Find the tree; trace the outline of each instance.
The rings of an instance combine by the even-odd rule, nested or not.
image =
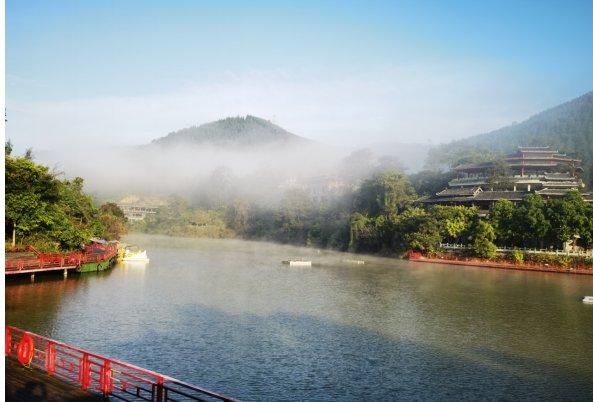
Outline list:
[[[413,188],[405,175],[401,173],[390,172],[376,174],[370,179],[364,181],[356,197],[355,203],[358,211],[373,216],[393,214],[396,214],[412,203],[417,198]]]
[[[525,246],[543,246],[544,239],[548,233],[550,228],[550,224],[545,215],[545,201],[539,194],[528,194],[521,202],[517,210],[517,218],[518,236]]]
[[[432,216],[426,213],[422,213],[417,210],[415,211],[409,210],[402,214],[399,227],[404,231],[403,239],[405,247],[409,250],[418,250],[430,253],[437,251],[442,240],[438,221]]]
[[[38,165],[25,158],[12,158],[8,154],[5,158],[5,217],[12,234],[12,240],[14,246],[17,234],[24,236],[30,235],[41,227],[51,225],[53,221],[54,209],[52,205],[59,199],[59,183],[46,167]]]
[[[100,220],[103,226],[103,237],[109,240],[119,240],[127,231],[127,220],[122,210],[115,203],[109,202],[102,205],[99,210],[100,212]]]
[[[353,152],[342,160],[339,167],[341,176],[347,181],[353,183],[357,183],[361,180],[367,178],[371,173],[373,169],[373,165],[374,157],[372,151],[369,149],[360,149]]]
[[[350,223],[349,250],[355,252],[376,252],[380,250],[380,241],[375,219],[364,214],[356,212],[351,216]]]
[[[409,176],[410,181],[418,195],[427,196],[431,196],[447,187],[449,182],[456,177],[453,171],[442,172],[437,170],[424,170]]]
[[[497,248],[495,244],[493,243],[496,238],[495,231],[491,224],[481,219],[477,219],[472,227],[470,237],[470,248],[474,255],[478,256],[478,257],[490,259],[495,257]]]
[[[514,243],[521,231],[517,224],[518,219],[516,206],[511,201],[504,199],[497,201],[490,206],[489,219],[495,230],[497,238],[501,243],[503,245],[509,245]]]
[[[281,202],[280,208],[275,214],[274,219],[277,230],[277,235],[276,239],[283,242],[295,242],[303,244],[308,237],[308,230],[310,226],[310,221],[313,210],[313,205],[309,196],[306,192],[299,190],[288,190]]]
[[[407,169],[405,167],[398,158],[394,156],[387,155],[379,158],[377,167],[375,168],[375,172],[379,173],[388,172],[403,172]]]
[[[546,210],[546,215],[550,223],[550,231],[549,233],[550,241],[560,248],[564,242],[571,240],[576,236],[582,237],[585,244],[591,243],[593,234],[591,231],[591,223],[588,211],[589,207],[578,191],[570,191],[562,198],[549,201]]]
[[[33,160],[34,158],[33,150],[32,148],[28,148],[25,153],[24,158],[28,160]]]
[[[40,249],[53,250],[57,247],[65,250],[78,249],[92,237],[103,235],[105,229],[100,217],[98,209],[94,206],[90,197],[83,192],[83,180],[79,178],[61,181],[57,179],[55,173],[50,173],[47,167],[35,164],[31,159],[24,157],[11,157],[8,153],[5,157],[5,195],[6,211],[5,218],[7,230],[11,232],[14,245],[18,234],[20,243],[34,245]]]
[[[444,206],[438,205],[431,208],[431,213],[438,223],[441,236],[446,239],[447,242],[463,242],[467,240],[468,232],[471,224],[478,214],[478,207],[454,206]]]

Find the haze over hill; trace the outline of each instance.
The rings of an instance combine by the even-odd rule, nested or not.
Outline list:
[[[85,185],[88,190],[102,196],[120,194],[194,195],[209,188],[224,185],[234,192],[268,200],[282,195],[282,188],[297,187],[311,181],[327,180],[349,171],[362,171],[384,156],[396,157],[381,160],[383,165],[403,166],[410,171],[416,170],[426,154],[426,147],[414,152],[416,145],[388,144],[369,146],[372,152],[362,152],[345,164],[342,159],[353,152],[353,148],[331,146],[296,135],[262,118],[248,115],[227,118],[178,130],[144,145],[103,149],[100,158],[88,158],[90,150],[73,153],[63,150],[38,153],[38,160],[65,173],[67,177],[80,176],[85,178]]]
[[[585,172],[585,179],[589,184],[593,184],[593,90],[575,99],[539,113],[520,123],[498,129],[493,131],[437,146],[430,151],[428,163],[433,165],[444,164],[453,164],[461,158],[465,157],[473,152],[484,152],[507,153],[515,151],[518,146],[544,146],[548,145],[562,152],[582,159]]]
[[[293,183],[333,172],[339,164],[339,160],[347,154],[347,150],[331,147],[296,135],[264,119],[249,115],[243,117],[232,117],[175,131],[144,145],[103,149],[100,158],[88,158],[90,150],[64,154],[67,150],[39,153],[39,161],[64,172],[67,177],[80,176],[85,178],[85,187],[100,196],[109,195],[141,194],[169,195],[174,194],[194,197],[215,187],[225,187],[229,191],[251,197],[268,200],[282,195],[278,189],[287,183]]]

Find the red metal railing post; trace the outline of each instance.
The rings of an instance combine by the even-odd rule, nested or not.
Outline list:
[[[107,397],[112,390],[111,366],[111,362],[109,360],[105,360],[105,361],[102,372],[101,379],[100,387],[103,393],[103,397]]]
[[[80,383],[83,390],[87,390],[90,383],[90,366],[89,355],[85,352],[81,361],[80,372]]]
[[[163,402],[164,400],[164,389],[163,387],[164,383],[164,379],[162,376],[158,376],[160,377],[157,377],[156,391],[156,395],[154,395],[155,399],[155,402]]]
[[[11,351],[11,333],[10,328],[6,327],[5,330],[5,356],[6,356],[10,355]]]
[[[53,342],[49,341],[48,342],[48,343],[46,355],[46,367],[47,373],[51,376],[53,376],[55,372],[56,354],[55,348],[55,344]]]

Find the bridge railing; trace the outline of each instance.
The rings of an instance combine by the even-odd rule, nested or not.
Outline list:
[[[109,358],[11,326],[6,326],[5,333],[5,355],[9,357],[19,359],[19,346],[27,334],[32,340],[34,345],[30,360],[26,364],[41,370],[54,377],[76,386],[80,386],[83,390],[106,397],[129,401],[152,401],[156,402],[175,401],[237,401],[234,399],[178,380],[134,365]]]

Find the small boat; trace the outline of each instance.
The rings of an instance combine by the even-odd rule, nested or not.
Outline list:
[[[284,260],[286,261],[282,261],[282,263],[291,266],[312,266],[312,262],[311,261],[297,260]]]
[[[149,262],[149,258],[147,256],[146,250],[133,251],[131,250],[125,250],[125,252],[122,261],[127,262],[143,262],[147,263]]]
[[[350,259],[347,259],[343,260],[345,263],[357,265],[364,265],[365,263],[365,261],[363,260],[356,260]]]
[[[593,296],[584,296],[582,300],[582,302],[586,303],[590,303],[593,304]]]

